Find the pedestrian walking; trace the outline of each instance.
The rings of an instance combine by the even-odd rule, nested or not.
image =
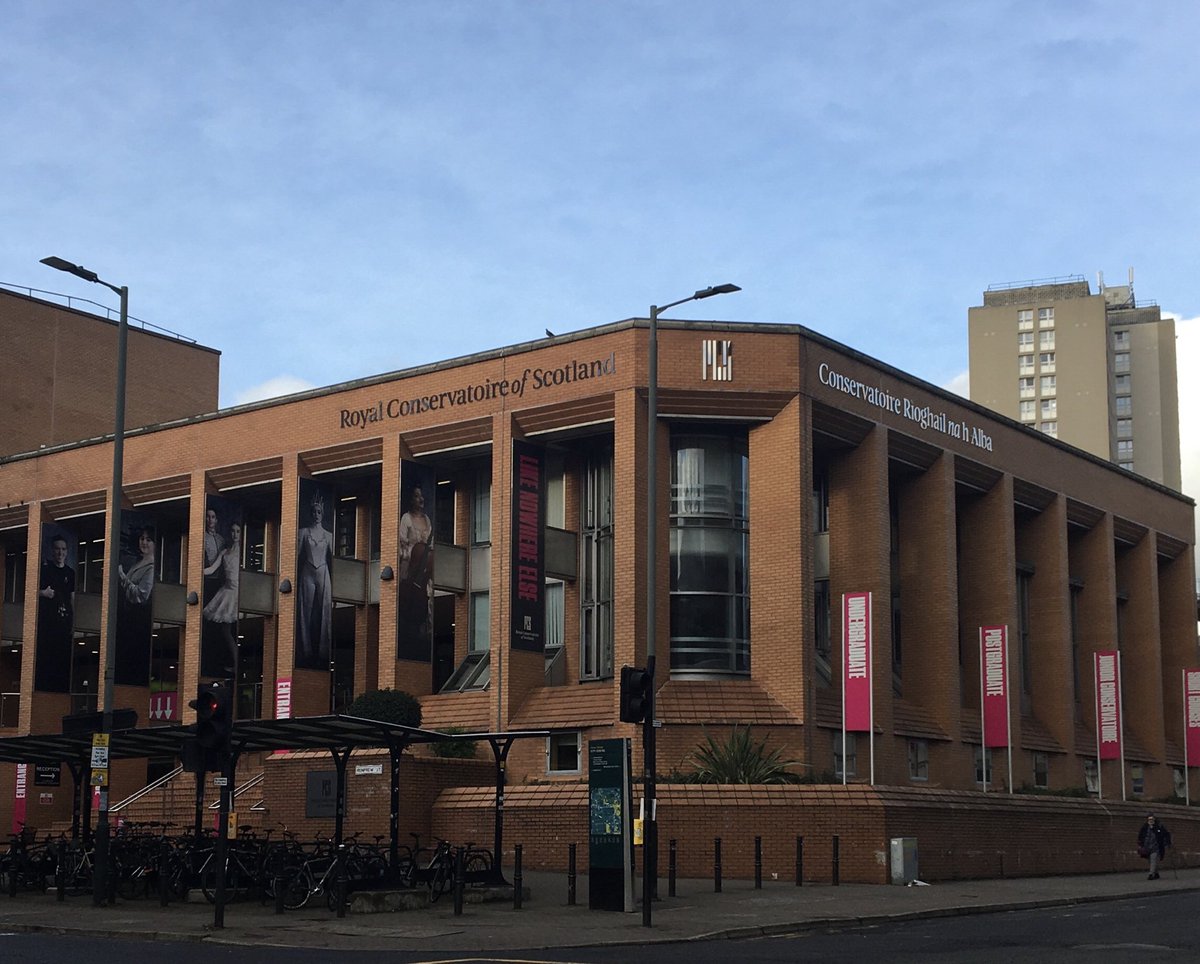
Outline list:
[[[1149,860],[1149,869],[1148,880],[1159,879],[1158,866],[1171,844],[1171,839],[1169,831],[1157,821],[1153,813],[1147,815],[1145,822],[1138,832],[1138,855]]]

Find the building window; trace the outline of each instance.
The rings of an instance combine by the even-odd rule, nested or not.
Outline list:
[[[814,584],[814,596],[813,613],[815,638],[814,643],[818,670],[826,682],[831,682],[831,653],[832,649],[831,622],[830,584],[828,580],[816,580]]]
[[[993,761],[993,756],[991,748],[987,748],[977,745],[973,747],[974,755],[975,782],[980,785],[992,784],[994,776]]]
[[[611,449],[592,452],[584,466],[581,499],[581,531],[580,630],[580,677],[584,679],[609,678],[613,676],[613,486]]]
[[[1052,329],[1039,332],[1039,349],[1046,350],[1055,348],[1055,333]]]
[[[580,772],[580,733],[575,731],[560,733],[554,733],[549,736],[547,742],[547,772],[551,774],[576,773]]]
[[[469,601],[469,620],[470,626],[468,644],[468,650],[473,653],[486,652],[490,649],[490,592],[471,593]]]
[[[1130,396],[1120,396],[1116,398],[1115,412],[1119,416],[1128,416],[1132,414],[1132,400]]]
[[[1052,307],[1038,308],[1038,323],[1040,328],[1053,328],[1055,324],[1055,309]]]
[[[1019,569],[1016,575],[1017,601],[1017,626],[1020,660],[1021,679],[1023,702],[1032,694],[1030,601],[1031,593],[1032,573],[1024,569]]]
[[[928,742],[924,740],[908,740],[908,752],[910,779],[914,781],[927,781],[929,768],[928,753]]]
[[[1130,371],[1130,354],[1127,352],[1119,352],[1114,355],[1114,371],[1117,373],[1126,373]]]
[[[1086,790],[1090,793],[1097,793],[1099,789],[1097,762],[1094,758],[1085,758],[1082,763]]]
[[[546,578],[545,583],[545,650],[560,649],[564,643],[565,629],[564,595],[565,589],[564,581]]]
[[[1051,437],[1058,438],[1058,428],[1057,421],[1044,421],[1038,426],[1041,432]]]
[[[1131,439],[1133,435],[1132,418],[1117,418],[1117,435],[1118,439]]]
[[[1136,795],[1140,795],[1145,792],[1144,781],[1144,767],[1140,764],[1132,764],[1130,768],[1131,784],[1131,792]]]
[[[1134,471],[1134,465],[1132,461],[1119,461],[1118,466],[1129,471]]]
[[[672,436],[671,522],[670,539],[670,657],[672,670],[708,674],[748,674],[750,667],[749,527],[748,506],[748,441],[745,432],[712,434],[681,434]]]
[[[1018,362],[1019,374],[1024,375],[1033,373],[1035,369],[1034,356],[1030,354],[1024,354],[1019,356]]]
[[[23,603],[25,595],[25,580],[27,557],[27,550],[7,549],[5,556],[3,602],[17,604]]]
[[[1045,789],[1049,787],[1048,764],[1048,755],[1044,752],[1034,752],[1032,756],[1033,768],[1033,783],[1036,788]]]
[[[835,776],[840,779],[844,776],[848,778],[856,776],[856,734],[852,732],[845,733],[845,752],[843,752],[843,735],[841,731],[835,731],[833,735],[833,748]]]
[[[813,492],[812,496],[813,528],[815,533],[824,533],[829,531],[829,486],[828,465],[823,463],[813,465]]]
[[[1033,377],[1021,377],[1019,380],[1019,394],[1020,398],[1031,398],[1035,397],[1035,382]]]
[[[1114,381],[1115,392],[1119,395],[1127,395],[1131,394],[1131,378],[1130,374],[1116,374]]]
[[[1042,352],[1039,357],[1039,362],[1040,370],[1044,373],[1050,373],[1055,371],[1056,360],[1054,352]]]
[[[562,529],[566,528],[566,513],[565,509],[566,495],[565,472],[563,452],[549,448],[546,452],[545,467],[546,499],[546,526]]]
[[[1056,395],[1056,375],[1043,375],[1040,379],[1040,393],[1044,396]]]
[[[1033,314],[1032,309],[1019,309],[1017,313],[1018,331],[1031,331],[1033,328]]]
[[[1130,332],[1127,330],[1114,330],[1112,336],[1113,348],[1116,350],[1127,350],[1130,346]]]
[[[1032,332],[1018,332],[1018,349],[1025,352],[1032,351],[1034,343],[1034,336]]]
[[[1023,421],[1033,421],[1036,417],[1036,402],[1033,400],[1022,400],[1019,405],[1020,419]]]
[[[491,510],[490,467],[479,472],[476,478],[472,494],[471,515],[471,545],[485,545],[491,543]]]
[[[1117,443],[1117,453],[1118,461],[1128,461],[1134,458],[1133,440],[1129,439],[1119,439]]]
[[[1057,417],[1057,399],[1053,397],[1041,399],[1040,408],[1040,416],[1044,419]]]

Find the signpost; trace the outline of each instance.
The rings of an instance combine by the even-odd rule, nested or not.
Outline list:
[[[630,831],[630,741],[626,739],[589,740],[588,747],[589,773],[589,909],[632,912],[634,908]]]

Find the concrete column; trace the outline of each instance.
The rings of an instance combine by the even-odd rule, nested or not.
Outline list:
[[[1148,531],[1134,546],[1117,548],[1116,563],[1118,592],[1128,594],[1118,618],[1123,621],[1120,645],[1124,727],[1157,761],[1165,760],[1164,695],[1156,535]],[[1172,787],[1170,775],[1146,760],[1146,792],[1152,796],[1168,795]],[[1127,749],[1126,755],[1127,767],[1131,761]]]

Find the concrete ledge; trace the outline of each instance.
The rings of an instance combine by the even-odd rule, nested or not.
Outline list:
[[[348,900],[348,912],[352,914],[372,914],[424,909],[431,906],[427,887],[405,890],[369,891],[355,891],[350,894]],[[474,904],[504,902],[512,902],[514,894],[513,886],[502,885],[481,887],[470,886],[465,888],[463,894],[464,903]],[[444,894],[439,898],[438,906],[453,907],[453,892]],[[531,895],[530,887],[522,887],[522,900],[528,900]]]

